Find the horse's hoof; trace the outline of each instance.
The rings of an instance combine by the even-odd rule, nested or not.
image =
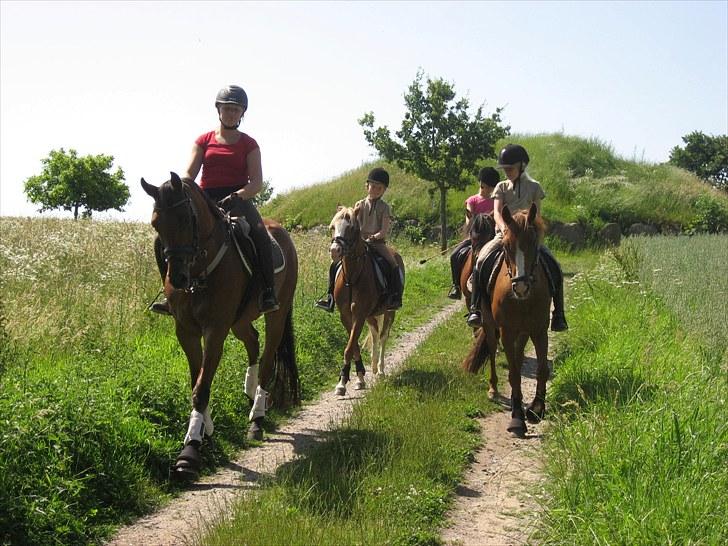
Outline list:
[[[247,439],[250,441],[263,441],[263,430],[260,421],[262,421],[262,418],[257,418],[251,422],[247,435]]]
[[[526,418],[529,423],[536,424],[543,420],[545,413],[545,409],[542,408],[541,410],[537,412],[532,409],[532,406],[529,406],[526,410]]]
[[[498,397],[498,391],[495,389],[489,389],[488,394],[488,399],[492,401],[495,401]]]
[[[363,390],[367,388],[366,382],[362,381],[356,381],[354,385],[354,390]]]
[[[346,393],[346,387],[344,386],[337,385],[334,392],[336,396],[344,396]]]
[[[512,436],[520,438],[524,438],[527,431],[526,423],[522,420],[517,418],[512,418],[508,427],[507,426],[507,430]]]
[[[169,472],[169,476],[170,480],[179,483],[188,483],[196,480],[199,476],[199,470],[201,466],[201,458],[198,447],[191,443],[184,446],[175,463]]]
[[[376,376],[380,378],[385,377],[385,372],[382,370],[380,370],[376,372]]]

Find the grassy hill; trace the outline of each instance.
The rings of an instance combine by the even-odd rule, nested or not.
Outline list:
[[[712,188],[690,173],[667,164],[653,164],[623,159],[616,155],[610,146],[596,139],[587,139],[559,134],[513,135],[496,147],[509,142],[518,142],[525,146],[531,158],[529,173],[542,183],[547,196],[543,203],[543,215],[547,221],[579,222],[591,236],[608,222],[617,222],[624,233],[635,222],[651,224],[666,232],[675,232],[728,230],[728,195]],[[262,207],[262,214],[281,220],[286,226],[308,228],[322,224],[327,225],[339,204],[351,205],[365,195],[364,185],[367,173],[374,163],[369,163],[347,172],[332,180],[280,194]],[[431,185],[386,162],[378,162],[389,170],[392,182],[385,198],[392,206],[400,230],[406,225],[410,235],[428,234],[431,227],[439,225],[438,210],[438,194],[430,195]],[[464,215],[463,204],[466,197],[476,192],[478,185],[474,176],[472,186],[465,190],[448,192],[448,225],[455,230],[462,225]]]

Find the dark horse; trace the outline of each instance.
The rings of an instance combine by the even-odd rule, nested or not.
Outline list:
[[[196,479],[201,464],[200,449],[203,438],[212,434],[213,428],[209,407],[211,385],[222,355],[223,345],[229,331],[244,343],[249,358],[244,391],[253,402],[248,439],[263,439],[262,424],[267,407],[272,404],[283,408],[299,402],[299,384],[293,343],[292,306],[298,271],[297,253],[289,234],[275,222],[265,221],[267,229],[281,248],[285,266],[274,278],[280,309],[265,315],[265,344],[261,358],[257,331],[252,322],[259,317],[257,298],[260,287],[255,276],[244,269],[229,220],[221,209],[191,180],[182,180],[172,172],[171,179],[158,187],[141,180],[145,192],[154,198],[154,210],[151,223],[161,239],[167,263],[164,291],[175,321],[177,338],[188,359],[192,389],[192,412],[184,446],[169,474],[172,479]]]
[[[335,389],[336,394],[342,396],[346,394],[346,384],[348,383],[352,360],[354,361],[357,378],[354,388],[358,390],[367,387],[364,379],[365,371],[358,341],[364,325],[368,323],[371,342],[371,352],[372,372],[378,375],[384,375],[384,361],[385,347],[395,315],[395,311],[386,309],[385,293],[377,279],[373,252],[361,237],[359,224],[356,218],[358,211],[352,208],[340,207],[330,223],[333,234],[330,249],[332,260],[341,260],[341,271],[336,280],[334,287],[334,298],[340,314],[340,320],[349,334],[349,338],[344,352],[344,364],[341,371],[340,380]],[[404,265],[398,253],[394,255],[404,278]]]
[[[539,248],[544,235],[544,227],[534,203],[528,211],[511,214],[507,206],[503,210],[502,216],[507,228],[504,234],[503,245],[504,258],[492,284],[492,289],[488,290],[488,278],[479,279],[483,293],[491,296],[482,298],[483,326],[469,354],[463,363],[463,368],[472,372],[479,370],[488,355],[491,360],[491,370],[494,366],[495,352],[487,348],[496,346],[498,332],[509,364],[509,381],[511,388],[511,420],[507,430],[516,436],[523,437],[527,431],[526,418],[532,423],[540,421],[545,414],[546,383],[549,375],[547,356],[548,348],[548,332],[551,297],[546,273],[541,265]],[[533,342],[537,356],[537,386],[535,398],[524,413],[521,386],[521,369],[524,357],[524,349],[529,337]]]
[[[495,237],[495,222],[491,214],[476,214],[470,221],[466,227],[467,231],[467,235],[470,241],[469,249],[461,270],[459,280],[460,288],[465,300],[467,306],[470,300],[471,292],[469,282],[477,256],[482,247]]]

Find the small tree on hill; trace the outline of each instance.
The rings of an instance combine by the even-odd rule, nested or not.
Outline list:
[[[728,135],[709,136],[697,130],[687,135],[682,137],[685,147],[676,146],[671,150],[669,163],[688,170],[715,187],[728,192]]]
[[[375,120],[373,112],[366,113],[358,122],[364,129],[365,139],[388,161],[396,163],[402,169],[432,183],[433,187],[429,191],[431,196],[438,190],[440,199],[441,245],[443,251],[447,246],[447,233],[446,196],[449,188],[462,189],[471,182],[479,160],[495,156],[494,144],[509,133],[510,127],[501,127],[500,107],[489,117],[483,116],[483,105],[479,106],[472,119],[468,113],[469,103],[467,98],[457,99],[453,85],[440,78],[432,80],[428,77],[423,90],[423,73],[419,70],[415,79],[404,96],[407,109],[400,130],[395,133],[397,140],[392,138],[386,126],[374,129]]]
[[[39,212],[55,209],[72,210],[74,214],[74,219],[78,219],[79,209],[83,207],[83,216],[90,217],[93,211],[104,211],[112,208],[121,211],[123,206],[128,202],[130,195],[129,190],[125,183],[122,169],[118,168],[113,174],[109,172],[113,164],[113,156],[103,155],[90,155],[79,157],[76,151],[71,149],[67,152],[62,148],[50,152],[47,158],[42,160],[43,170],[41,174],[29,178],[24,182],[25,193],[32,203],[41,205]]]
[[[274,189],[269,179],[264,179],[262,183],[262,187],[260,191],[254,196],[252,200],[256,207],[260,207],[261,206],[269,201],[273,193]]]

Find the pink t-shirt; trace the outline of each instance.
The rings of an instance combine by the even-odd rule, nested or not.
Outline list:
[[[481,197],[480,194],[476,194],[466,199],[465,204],[472,212],[473,216],[483,213],[484,214],[489,214],[493,212],[494,208],[494,200],[489,197]]]
[[[243,132],[237,143],[231,145],[219,143],[215,137],[215,130],[202,135],[195,141],[204,151],[200,187],[203,189],[229,187],[241,187],[247,185],[249,178],[247,164],[247,155],[258,147],[257,141]]]

